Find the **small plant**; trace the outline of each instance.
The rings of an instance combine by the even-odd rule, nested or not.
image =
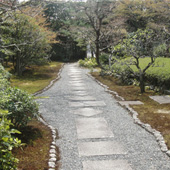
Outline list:
[[[93,68],[97,66],[97,62],[96,62],[95,58],[85,58],[85,60],[79,60],[79,62],[78,62],[80,66],[89,68]]]
[[[16,138],[12,136],[13,134],[20,133],[20,132],[14,129],[10,129],[10,128],[12,125],[11,121],[7,119],[7,115],[9,115],[7,111],[4,111],[0,110],[0,169],[3,170],[16,170],[16,166],[18,162],[18,158],[17,160],[12,154],[12,149],[15,147],[19,147],[21,145],[21,141]]]

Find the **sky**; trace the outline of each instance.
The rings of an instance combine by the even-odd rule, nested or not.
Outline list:
[[[29,0],[19,0],[19,2],[27,1]]]

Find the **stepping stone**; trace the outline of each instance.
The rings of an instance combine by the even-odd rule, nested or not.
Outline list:
[[[72,112],[75,114],[83,116],[87,116],[88,117],[93,116],[99,114],[101,114],[103,111],[92,109],[94,108],[82,108],[78,109]]]
[[[102,107],[107,105],[102,101],[83,101],[81,102],[69,102],[70,107]],[[79,93],[82,95],[83,95],[83,93]]]
[[[170,102],[170,98],[167,94],[166,96],[149,96],[149,97],[160,104],[169,104]]]
[[[87,89],[85,87],[77,86],[78,87],[74,86],[76,87],[72,86],[72,89],[76,91],[79,91]]]
[[[128,161],[124,160],[104,160],[102,161],[84,161],[83,164],[83,170],[132,170],[129,164],[128,165]]]
[[[84,102],[83,102],[85,106],[90,106],[94,107],[99,106],[106,106],[105,102],[103,101],[86,101]]]
[[[73,75],[68,77],[72,78],[82,78],[82,76],[78,75]]]
[[[119,101],[121,102],[117,102],[123,106],[126,105],[140,105],[144,104],[140,101]]]
[[[161,114],[159,113],[164,114],[170,114],[170,110],[160,109],[156,111],[153,113],[158,113]]]
[[[78,101],[82,101],[89,100],[87,101],[94,100],[95,100],[95,98],[91,96],[82,96],[84,97],[80,96],[76,96],[68,98],[71,100]]]
[[[76,81],[78,80],[74,81],[69,81],[70,84],[75,83],[84,83],[81,81]]]
[[[73,91],[73,94],[79,96],[87,96],[88,95],[86,91]]]
[[[84,107],[84,106],[83,102],[69,102],[69,106],[72,107]]]
[[[107,138],[114,137],[113,133],[112,132],[108,126],[108,125],[105,119],[103,118],[82,118],[80,119],[76,119],[76,123],[78,139],[96,138]]]
[[[83,81],[83,79],[81,78],[71,78],[70,81]]]
[[[86,85],[82,83],[76,83],[73,82],[69,84],[76,87],[82,87]]]
[[[102,141],[98,142],[87,142],[79,143],[78,146],[79,154],[80,158],[82,156],[93,156],[110,155],[127,154],[127,152],[125,152],[124,148],[118,143],[114,141]]]

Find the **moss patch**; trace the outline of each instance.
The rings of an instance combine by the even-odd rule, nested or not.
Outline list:
[[[52,141],[52,137],[50,129],[40,122],[36,121],[38,120],[32,120],[27,127],[20,130],[22,133],[22,134],[18,136],[22,141],[22,142],[26,144],[21,148],[18,148],[13,151],[14,155],[19,159],[19,163],[18,168],[20,170],[48,170],[49,151],[50,145]]]
[[[52,62],[47,65],[39,66],[32,66],[26,70],[23,74],[24,75],[20,77],[13,75],[11,79],[11,85],[19,88],[25,90],[31,94],[35,93],[36,92],[45,88],[50,82],[52,80],[56,78],[59,71],[62,65],[62,63],[56,62]]]

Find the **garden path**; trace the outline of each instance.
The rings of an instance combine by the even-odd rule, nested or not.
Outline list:
[[[168,156],[161,151],[154,136],[149,133],[139,126],[135,124],[133,120],[127,111],[117,103],[116,99],[108,93],[104,91],[104,88],[99,85],[87,75],[88,70],[80,68],[75,64],[66,64],[61,74],[61,79],[56,82],[53,87],[40,95],[41,96],[46,96],[45,98],[37,99],[40,104],[40,111],[45,120],[55,128],[58,130],[59,138],[55,144],[60,148],[61,156],[61,170],[138,170],[170,170],[170,160]]]

